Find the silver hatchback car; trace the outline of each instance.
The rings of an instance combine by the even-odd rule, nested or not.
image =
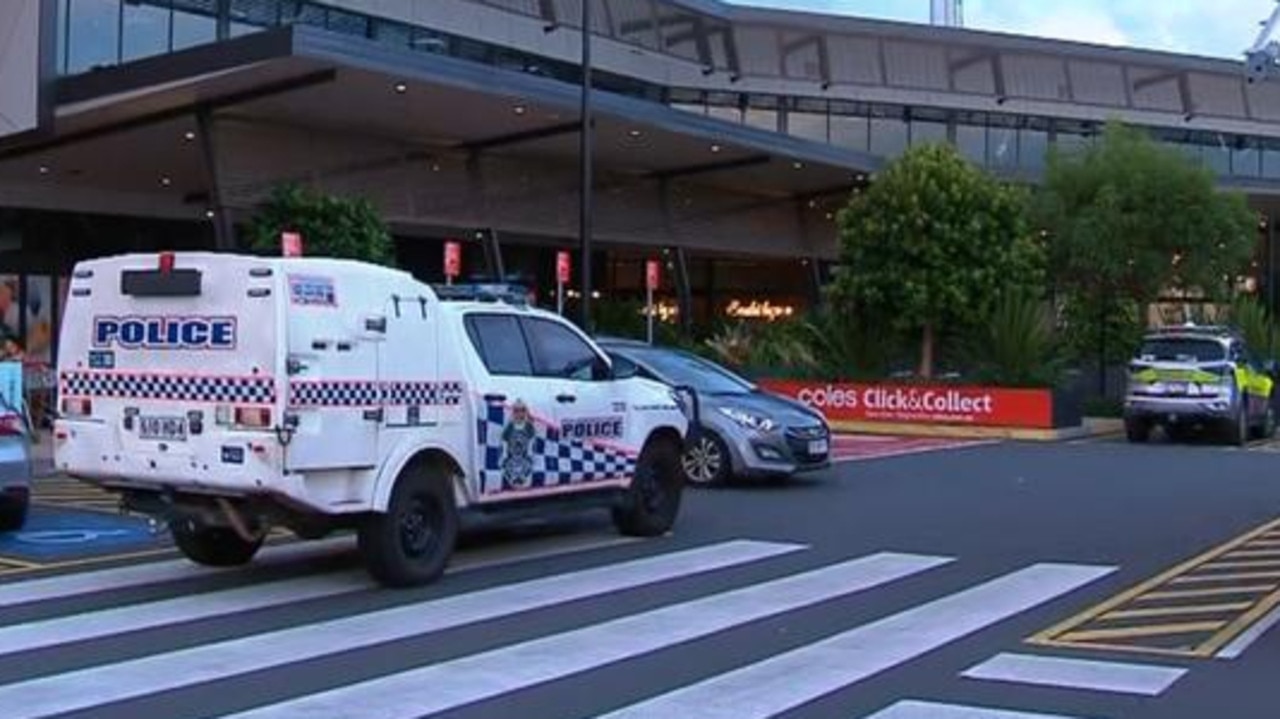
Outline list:
[[[682,458],[686,479],[692,485],[708,486],[725,483],[736,478],[778,478],[830,466],[831,436],[829,426],[822,415],[802,404],[780,395],[767,392],[724,367],[689,352],[631,340],[599,339],[599,343],[617,366],[633,365],[640,376],[655,379],[672,386],[686,386],[697,393],[701,427]]]

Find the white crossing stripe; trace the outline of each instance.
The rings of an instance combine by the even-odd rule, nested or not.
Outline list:
[[[211,618],[349,593],[374,586],[364,571],[275,582],[94,611],[0,628],[0,656],[41,648],[184,622]]]
[[[408,671],[245,712],[230,719],[330,719],[353,707],[360,707],[360,719],[410,719],[476,702],[685,642],[754,621],[784,613],[907,577],[953,561],[949,558],[882,553],[799,574],[463,658]]]
[[[605,715],[610,719],[666,719],[672,717],[697,717],[701,719],[766,719],[894,667],[1114,572],[1116,568],[1057,564],[1038,564],[957,593],[774,657]]]
[[[910,700],[903,700],[864,719],[1086,719],[1082,717],[1075,717],[1037,713],[1032,713],[983,707],[967,706]]]
[[[203,567],[183,558],[135,565],[0,584],[0,608],[79,595],[218,575],[244,569],[240,568],[228,569]],[[256,562],[260,567],[284,564],[319,555],[338,546],[351,546],[350,537],[312,542],[291,544],[280,547],[264,548]]]
[[[1240,635],[1216,654],[1216,658],[1225,659],[1236,659],[1246,651],[1252,644],[1273,627],[1280,623],[1280,607],[1277,607]]]
[[[64,713],[371,646],[660,582],[758,561],[805,549],[805,545],[739,540],[527,581],[319,623],[310,624],[14,683],[0,687],[0,703],[6,719],[30,719]]]
[[[1182,668],[1134,664],[1056,657],[1003,653],[962,673],[967,678],[1109,692],[1154,696],[1161,694],[1188,671]]]

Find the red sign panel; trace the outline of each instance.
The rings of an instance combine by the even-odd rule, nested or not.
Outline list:
[[[286,257],[298,257],[303,255],[303,243],[302,234],[295,232],[283,232],[281,235],[282,255]]]
[[[446,241],[444,248],[444,272],[447,277],[454,278],[458,277],[461,273],[461,266],[462,262],[461,251],[461,243],[456,241]]]
[[[830,422],[873,422],[942,424],[1031,429],[1050,429],[1054,426],[1051,390],[919,385],[829,383],[769,380],[760,383],[767,389],[795,399],[822,412]]]
[[[646,263],[646,289],[651,290],[657,290],[660,286],[660,274],[661,276],[660,263],[658,260],[648,260]]]
[[[571,254],[567,251],[559,251],[557,254],[556,268],[557,276],[557,281],[562,284],[568,284],[571,279]]]

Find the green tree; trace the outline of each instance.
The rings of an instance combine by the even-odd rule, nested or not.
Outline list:
[[[932,377],[937,339],[944,330],[973,326],[989,313],[991,305],[1004,290],[1017,285],[1037,289],[1043,287],[1043,250],[1040,242],[1028,231],[1026,195],[1018,188],[1003,184],[966,161],[948,145],[922,145],[913,148],[888,166],[866,192],[854,194],[838,218],[842,246],[839,265],[829,289],[829,299],[840,314],[849,318],[874,317],[921,337],[919,374]]]
[[[302,233],[306,255],[358,260],[389,266],[395,265],[394,243],[387,226],[372,203],[363,198],[347,198],[326,195],[299,185],[291,184],[278,186],[254,216],[248,228],[248,242],[252,251],[272,255],[281,253],[281,232],[293,231]]]
[[[1213,173],[1174,150],[1162,146],[1139,130],[1112,122],[1097,142],[1079,153],[1051,155],[1044,186],[1036,202],[1036,220],[1050,233],[1050,254],[1056,288],[1064,295],[1078,317],[1091,318],[1068,328],[1074,346],[1108,334],[1099,328],[1110,323],[1105,319],[1130,306],[1144,310],[1166,290],[1179,289],[1221,300],[1231,293],[1236,275],[1245,270],[1256,246],[1256,220],[1240,194],[1217,191]]]

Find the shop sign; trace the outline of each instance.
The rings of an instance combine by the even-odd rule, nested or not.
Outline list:
[[[726,308],[726,314],[731,317],[749,319],[763,319],[771,321],[786,317],[792,317],[795,313],[795,307],[788,305],[782,305],[774,304],[767,300],[763,301],[754,300],[747,302],[735,299],[730,302]]]
[[[444,272],[447,278],[453,279],[458,277],[461,273],[461,242],[451,240],[445,242],[444,249]]]
[[[956,386],[835,383],[766,380],[760,383],[766,389],[795,399],[810,407],[821,411],[830,422],[877,422],[947,424],[1005,428],[1048,429],[1053,428],[1053,400],[1051,390]]]

